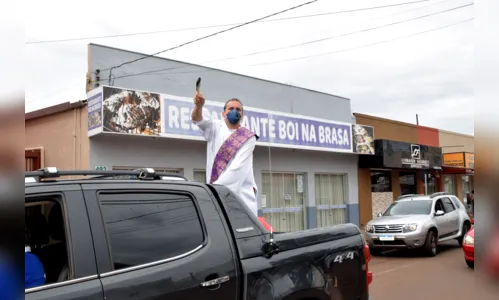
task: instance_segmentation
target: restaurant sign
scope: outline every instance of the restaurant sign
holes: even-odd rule
[[[204,140],[201,132],[198,127],[191,122],[191,113],[194,106],[191,98],[114,87],[102,86],[88,92],[89,105],[88,116],[88,136],[104,133],[108,133],[132,135],[146,135],[170,138],[196,140]],[[248,128],[259,136],[258,145],[277,147],[324,151],[365,154],[374,154],[373,140],[374,134],[372,127],[304,116],[249,107],[245,107],[242,125]],[[203,112],[203,118],[221,120],[224,103],[210,101],[206,101]]]

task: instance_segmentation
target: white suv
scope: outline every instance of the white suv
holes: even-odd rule
[[[471,222],[465,207],[456,196],[443,192],[430,195],[405,195],[400,197],[395,201],[381,214],[376,218],[367,223],[365,227],[366,236],[366,240],[370,247],[372,255],[376,255],[383,250],[402,248],[410,249],[421,248],[428,256],[435,256],[437,253],[437,247],[438,243],[453,239],[457,239],[460,245],[462,245],[463,238],[467,232],[471,227]]]

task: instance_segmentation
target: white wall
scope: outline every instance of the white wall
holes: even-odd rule
[[[202,142],[138,136],[100,135],[90,138],[90,168],[100,165],[108,166],[109,170],[113,166],[138,166],[176,168],[182,168],[186,177],[193,178],[194,169],[206,169],[206,144]],[[347,204],[358,204],[357,155],[315,151],[295,150],[276,148],[271,148],[272,172],[307,172],[307,206],[315,206],[314,173],[326,173],[347,174],[348,186]],[[255,151],[254,158],[254,169],[257,185],[261,188],[261,172],[270,170],[268,148],[259,146]]]

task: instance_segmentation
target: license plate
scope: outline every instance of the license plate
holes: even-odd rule
[[[394,241],[395,239],[393,235],[380,235],[379,238],[380,241]]]

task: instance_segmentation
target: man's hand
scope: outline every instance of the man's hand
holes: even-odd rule
[[[198,122],[202,120],[202,113],[203,107],[205,103],[205,99],[201,93],[197,92],[196,93],[194,97],[194,102],[195,106],[192,112],[191,118],[193,122]]]
[[[203,107],[205,103],[205,99],[201,93],[197,92],[196,93],[194,99],[194,103],[197,108],[201,108]]]

